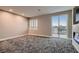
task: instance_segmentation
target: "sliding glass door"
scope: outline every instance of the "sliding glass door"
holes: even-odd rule
[[[68,16],[69,15],[66,14],[62,15],[52,16],[52,36],[55,37],[67,38],[67,24]]]
[[[66,15],[62,15],[58,17],[60,17],[59,21],[60,20],[59,28],[60,30],[59,31],[60,37],[65,38],[67,38],[67,30],[68,32],[67,26],[68,16]]]
[[[54,37],[58,37],[58,16],[53,16],[52,19],[52,36]]]

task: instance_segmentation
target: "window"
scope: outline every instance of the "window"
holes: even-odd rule
[[[57,37],[67,38],[67,32],[68,34],[67,30],[68,32],[67,27],[68,15],[67,14],[64,14],[60,15],[52,16],[52,36]]]
[[[31,30],[37,30],[38,26],[38,20],[36,19],[30,19],[29,24],[30,27],[28,28]]]

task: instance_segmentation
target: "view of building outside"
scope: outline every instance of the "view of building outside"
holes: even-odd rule
[[[57,16],[53,16],[52,19],[52,36],[55,37],[59,37],[60,36],[62,38],[67,38],[67,24],[68,16],[66,15],[61,15]]]

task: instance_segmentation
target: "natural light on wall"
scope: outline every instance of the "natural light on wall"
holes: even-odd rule
[[[29,29],[32,30],[37,30],[38,28],[38,20],[36,19],[30,19],[29,24]]]

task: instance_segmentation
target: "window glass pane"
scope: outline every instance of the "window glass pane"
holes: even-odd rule
[[[52,26],[58,26],[58,16],[53,16],[52,19]]]
[[[67,37],[67,25],[68,21],[67,23],[68,19],[68,15],[67,14],[63,14],[63,15],[52,16],[52,36],[56,37],[60,37],[65,38]]]
[[[68,15],[60,15],[60,19],[59,17],[60,20],[59,31],[60,36],[63,37],[67,37],[67,25]]]
[[[54,37],[58,37],[58,16],[53,16],[52,19],[52,36]]]
[[[67,26],[67,22],[68,16],[66,15],[61,15],[60,18],[60,25],[63,26]]]
[[[52,19],[52,33],[57,34],[58,32],[58,16],[53,16]]]

